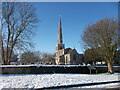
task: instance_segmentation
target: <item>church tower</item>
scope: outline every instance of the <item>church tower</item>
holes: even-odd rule
[[[65,48],[65,44],[63,44],[62,29],[62,25],[61,18],[60,18],[58,26],[58,37],[56,46],[55,61],[56,64],[64,64],[62,65],[66,64],[64,65],[69,64],[81,64],[82,62],[82,57],[75,49],[69,48]]]
[[[64,55],[64,52],[65,48],[63,43],[62,34],[62,25],[61,18],[60,18],[58,26],[58,38],[56,46],[56,58],[55,56],[56,61],[55,59],[56,64],[60,64],[60,61],[61,57],[60,59],[61,55]]]
[[[64,46],[62,38],[62,27],[61,18],[58,25],[58,38],[56,47],[56,51],[63,49],[64,49]]]

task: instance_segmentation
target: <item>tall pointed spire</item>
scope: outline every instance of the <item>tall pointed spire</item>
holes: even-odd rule
[[[62,44],[63,43],[62,38],[62,28],[61,21],[61,17],[58,25],[58,44]]]

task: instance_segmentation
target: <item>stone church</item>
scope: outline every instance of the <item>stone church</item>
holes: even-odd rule
[[[62,29],[61,18],[58,25],[58,40],[56,46],[55,61],[56,64],[82,64],[83,63],[82,58],[83,60],[83,55],[78,53],[76,49],[69,48],[65,48],[65,44],[63,44],[62,35]]]

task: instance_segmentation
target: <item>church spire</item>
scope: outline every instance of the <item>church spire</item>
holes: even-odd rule
[[[63,43],[62,38],[62,28],[61,21],[61,17],[58,25],[58,44],[62,44]]]

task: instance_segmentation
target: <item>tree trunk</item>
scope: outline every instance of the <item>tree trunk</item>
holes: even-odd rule
[[[12,52],[13,49],[14,48],[10,49],[8,56],[8,59],[7,64],[9,65],[11,61],[11,58],[13,51]]]
[[[113,74],[114,73],[113,70],[112,63],[108,62],[107,65],[108,63],[108,73]]]
[[[3,43],[2,36],[2,30],[0,28],[0,55],[1,63],[4,64],[5,64],[5,60],[4,53]]]

